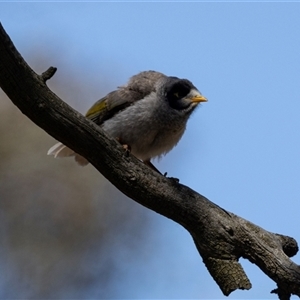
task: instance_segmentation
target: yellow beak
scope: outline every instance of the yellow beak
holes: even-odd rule
[[[192,97],[191,96],[191,101],[195,103],[203,102],[207,102],[208,100],[208,99],[201,95],[196,95]]]

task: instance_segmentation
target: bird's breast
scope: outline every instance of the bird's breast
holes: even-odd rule
[[[145,101],[140,100],[136,104],[129,107],[125,110],[119,113],[103,123],[102,127],[108,134],[118,139],[121,143],[129,145],[131,149],[131,153],[141,160],[146,160],[155,157],[163,155],[170,151],[178,142],[182,136],[184,132],[186,124],[186,120],[181,118],[176,114],[172,115],[169,111],[159,108],[155,106],[155,101],[145,103]]]

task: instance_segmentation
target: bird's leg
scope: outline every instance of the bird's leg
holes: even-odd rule
[[[145,165],[146,165],[155,171],[162,175],[164,175],[149,161],[151,160],[146,160],[144,161],[143,161]]]
[[[167,172],[166,172],[163,174],[151,163],[150,159],[148,160],[143,161],[143,163],[161,175],[163,175],[165,177],[167,177]],[[121,139],[118,136],[116,139],[122,146],[125,151],[126,155],[129,155],[130,151],[131,153],[131,149],[130,145],[123,143]],[[179,181],[179,179],[170,177],[169,179],[170,179],[176,183],[180,182]]]
[[[151,160],[145,160],[147,161],[143,161],[145,165],[146,165],[155,171],[167,178],[167,173],[166,171],[163,175],[150,161]],[[175,183],[173,184],[177,184],[179,183],[179,179],[178,178],[168,177],[168,179],[169,179],[173,182]]]
[[[116,138],[116,139],[122,146],[125,151],[126,155],[128,156],[131,151],[131,149],[130,145],[126,144],[123,143],[119,137]]]
[[[129,156],[130,151],[131,153],[131,149],[130,145],[124,144],[122,144],[123,149],[124,149],[127,156]]]

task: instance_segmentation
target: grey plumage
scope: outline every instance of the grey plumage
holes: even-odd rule
[[[99,125],[110,135],[118,139],[121,143],[129,146],[132,154],[146,163],[147,165],[152,166],[150,162],[151,158],[163,155],[170,151],[178,142],[184,133],[187,121],[190,115],[199,102],[207,101],[190,81],[173,77],[169,77],[161,73],[153,71],[145,71],[131,77],[127,84],[108,94],[93,105],[87,112],[86,117],[92,120]],[[87,160],[62,144],[58,143],[48,150],[48,154],[57,157],[75,156],[76,161],[82,165],[88,164]]]

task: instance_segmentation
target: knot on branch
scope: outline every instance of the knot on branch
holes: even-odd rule
[[[299,250],[298,245],[295,239],[291,237],[279,234],[277,234],[275,235],[279,238],[282,245],[283,252],[289,257],[295,256],[298,251]]]
[[[209,258],[203,260],[208,270],[222,291],[224,295],[228,296],[231,292],[237,289],[248,290],[251,288],[251,284],[240,263],[236,260],[228,260],[209,257]]]

